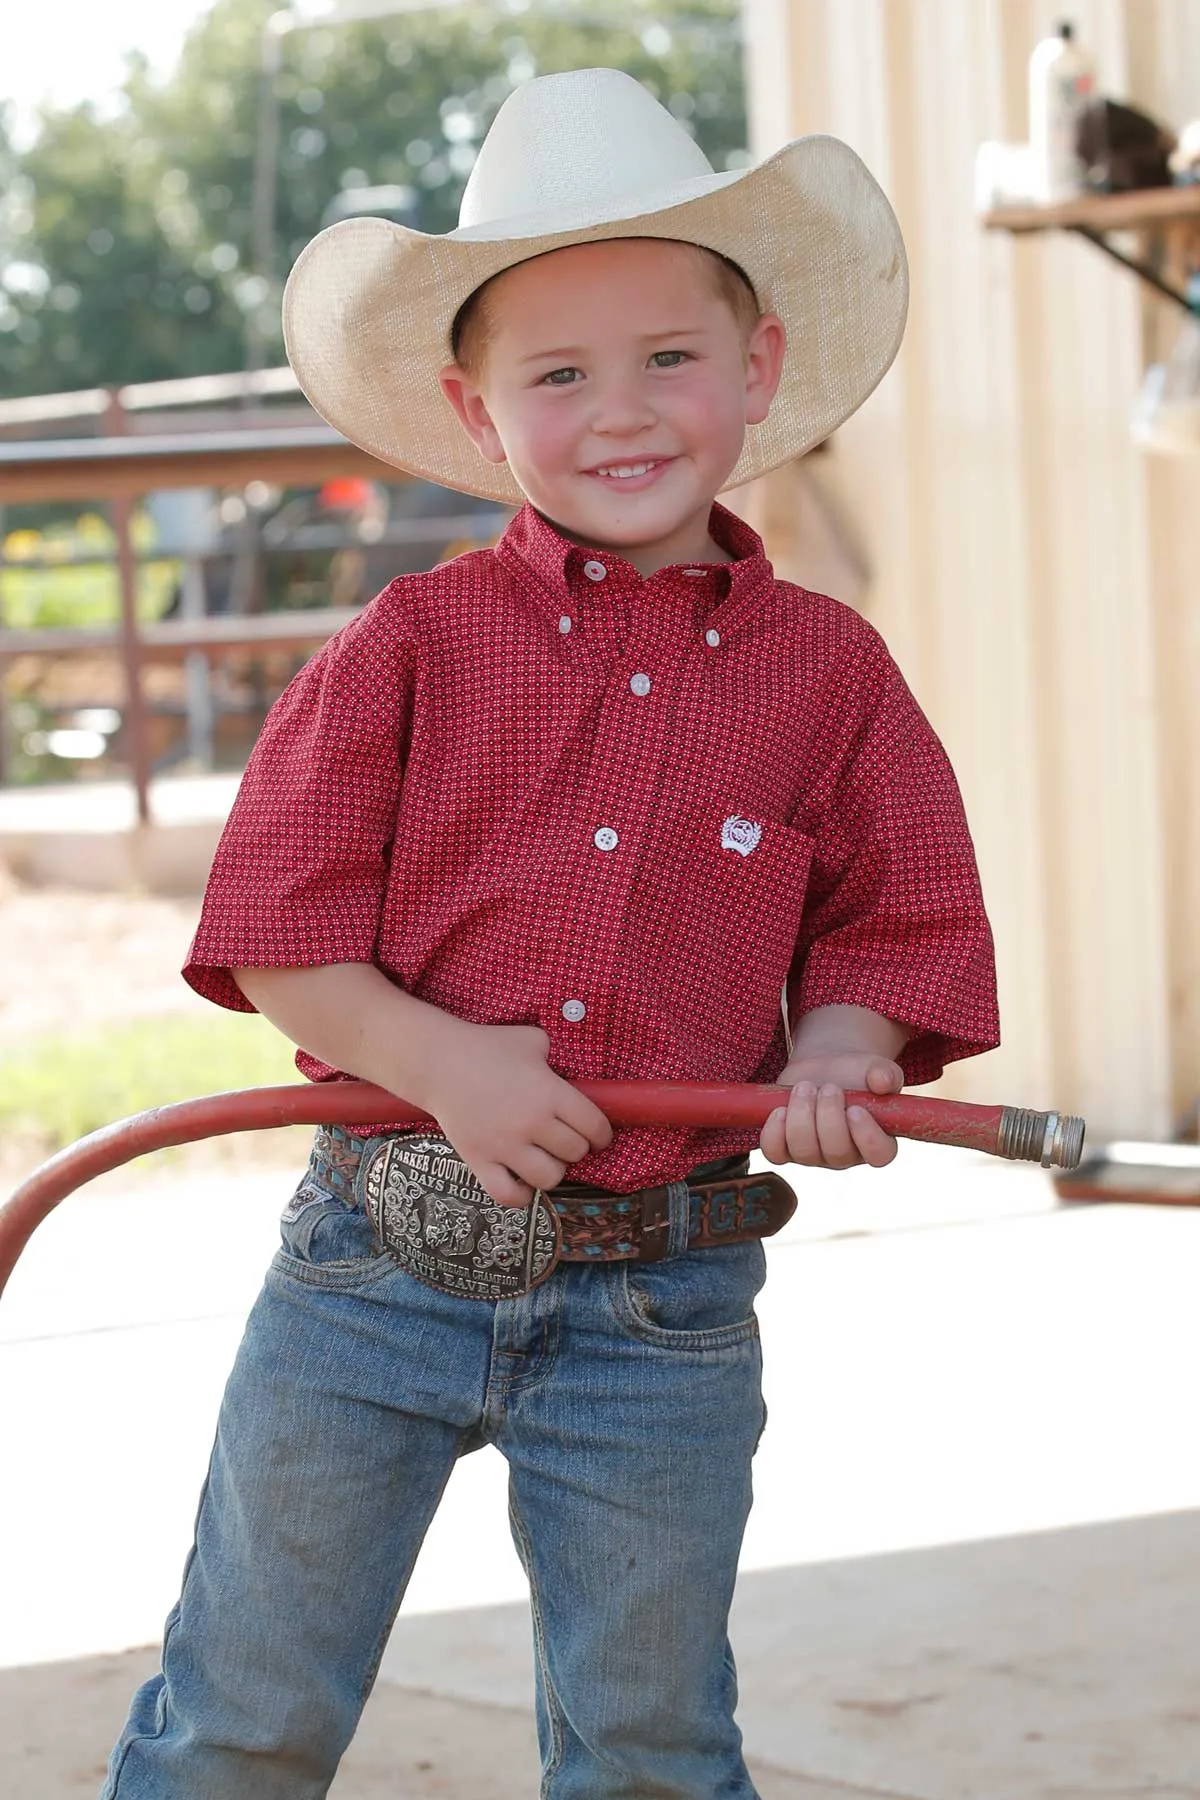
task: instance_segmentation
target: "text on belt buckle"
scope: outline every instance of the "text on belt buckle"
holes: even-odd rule
[[[529,1207],[504,1206],[491,1198],[445,1138],[433,1133],[386,1139],[366,1153],[359,1172],[362,1199],[376,1235],[384,1250],[407,1272],[424,1283],[454,1296],[498,1301],[526,1294],[551,1274],[561,1255],[561,1232],[557,1216],[538,1191]]]

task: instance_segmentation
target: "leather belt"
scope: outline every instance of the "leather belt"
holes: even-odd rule
[[[341,1197],[365,1208],[380,1247],[420,1280],[453,1294],[494,1300],[518,1296],[547,1278],[559,1262],[656,1261],[668,1255],[672,1188],[664,1184],[621,1195],[575,1183],[537,1194],[529,1208],[503,1206],[492,1200],[446,1140],[435,1132],[407,1133],[364,1140],[336,1125],[316,1130],[310,1166],[317,1180]],[[797,1201],[788,1183],[776,1173],[749,1175],[746,1158],[732,1158],[694,1170],[686,1182],[689,1204],[688,1249],[709,1248],[772,1235],[792,1216]]]

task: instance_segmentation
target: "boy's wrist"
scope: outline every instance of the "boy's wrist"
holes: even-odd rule
[[[406,1052],[396,1072],[396,1085],[384,1083],[421,1110],[437,1116],[463,1059],[464,1036],[477,1028],[453,1014],[426,1002],[419,1002],[423,1011],[419,1027],[405,1043]]]
[[[866,1064],[874,1060],[892,1061],[892,1058],[883,1058],[881,1053],[850,1044],[824,1046],[792,1055],[777,1079],[780,1085],[793,1085],[799,1079],[816,1080],[835,1079],[833,1072],[837,1066],[845,1064],[849,1060]]]
[[[897,1057],[912,1033],[909,1027],[866,1008],[847,1005],[833,1005],[814,1009],[802,1017],[795,1031],[784,1074],[795,1067],[845,1056],[877,1056],[890,1060]]]

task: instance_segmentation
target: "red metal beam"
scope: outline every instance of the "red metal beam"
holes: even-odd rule
[[[334,476],[355,474],[395,483],[409,479],[402,470],[374,458],[325,425],[274,429],[0,443],[0,500],[5,504],[62,499],[106,499],[132,497],[167,488],[242,486],[253,480],[265,480],[281,486],[315,486]]]
[[[194,651],[210,652],[299,647],[324,642],[356,615],[358,609],[318,608],[244,616],[220,615],[194,620],[175,619],[139,625],[139,652],[142,660],[172,661]],[[0,631],[0,668],[25,656],[54,656],[122,651],[121,636],[109,628],[79,627],[45,628]]]
[[[116,539],[116,554],[120,594],[119,638],[125,681],[125,701],[122,724],[124,743],[134,787],[138,825],[150,823],[150,756],[146,709],[142,687],[137,606],[138,574],[132,540],[133,501],[123,494],[112,499],[110,507]],[[125,435],[124,411],[116,394],[112,395],[106,421],[116,443]]]

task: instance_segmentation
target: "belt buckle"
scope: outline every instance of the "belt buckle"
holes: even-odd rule
[[[386,1139],[365,1153],[359,1173],[362,1201],[382,1249],[413,1277],[436,1290],[458,1297],[497,1301],[520,1297],[550,1277],[561,1256],[561,1233],[557,1216],[538,1191],[529,1208],[506,1206],[492,1199],[446,1139],[434,1133]]]

